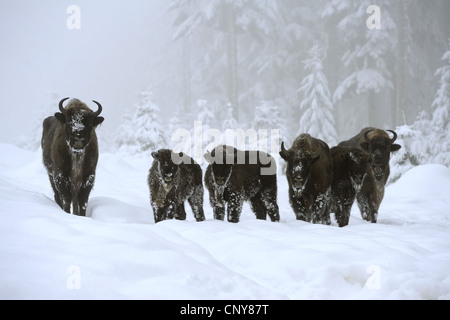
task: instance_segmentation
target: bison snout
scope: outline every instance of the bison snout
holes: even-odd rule
[[[354,182],[359,185],[360,184],[362,183],[362,177],[358,176],[354,177]]]
[[[72,146],[76,149],[80,149],[84,148],[85,144],[85,139],[81,137],[74,137],[73,140]]]
[[[164,175],[164,181],[167,182],[171,182],[173,179],[173,175],[172,173],[168,173]]]
[[[298,188],[302,187],[304,185],[305,181],[305,179],[301,177],[294,177],[294,185]]]
[[[216,179],[215,178],[217,184],[220,185],[224,185],[225,183],[225,177],[219,176],[217,176]]]
[[[376,174],[382,174],[383,172],[383,168],[380,166],[375,166],[373,169]]]

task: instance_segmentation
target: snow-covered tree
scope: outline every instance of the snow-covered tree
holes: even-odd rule
[[[238,126],[238,124],[235,118],[234,117],[234,109],[232,105],[230,104],[228,104],[226,110],[226,117],[224,121],[223,120],[222,128],[223,130],[232,129],[236,129]]]
[[[450,49],[443,55],[442,59],[445,63],[445,65],[441,67],[436,71],[435,76],[439,77],[439,82],[440,86],[436,93],[436,96],[432,104],[433,113],[430,125],[431,131],[430,135],[431,151],[434,161],[450,166]]]
[[[136,106],[133,115],[125,115],[123,124],[119,127],[115,136],[116,145],[119,147],[119,150],[132,154],[144,153],[166,147],[165,142],[166,140],[165,133],[160,116],[160,108],[151,100],[152,93],[149,91],[145,91],[140,94],[139,101]]]
[[[323,15],[324,17],[333,16],[337,17],[338,21],[337,25],[339,41],[339,50],[344,53],[340,56],[341,67],[338,71],[343,77],[338,82],[333,95],[333,100],[336,106],[352,99],[358,99],[356,103],[351,103],[343,108],[339,114],[343,114],[345,120],[350,116],[359,117],[358,125],[382,126],[386,120],[386,114],[388,110],[383,109],[386,103],[379,97],[383,94],[388,95],[393,89],[391,67],[388,63],[395,57],[395,45],[397,41],[395,35],[396,25],[391,16],[392,5],[386,0],[380,0],[378,6],[382,8],[381,15],[381,29],[371,29],[367,27],[366,22],[371,17],[367,14],[367,10],[373,3],[369,0],[349,0],[345,1],[333,0],[326,3]],[[379,117],[381,113],[385,117]]]
[[[450,49],[442,57],[445,65],[437,69],[435,76],[439,77],[439,87],[432,105],[432,113],[431,115],[424,111],[420,112],[415,122],[410,126],[405,125],[396,129],[402,149],[394,154],[391,160],[392,164],[393,162],[390,179],[390,183],[396,181],[402,174],[412,167],[417,165],[429,163],[438,163],[450,167]]]
[[[332,111],[333,109],[330,92],[328,86],[328,82],[324,73],[318,45],[315,45],[310,51],[310,57],[304,61],[305,69],[310,73],[303,79],[299,91],[304,97],[300,105],[300,109],[303,113],[300,120],[300,126],[297,135],[304,133],[308,133],[315,137],[323,140],[330,145],[335,145],[337,142],[337,135],[334,127],[335,123]]]
[[[197,116],[197,120],[201,122],[202,124],[203,130],[206,130],[210,128],[214,128],[215,126],[216,120],[217,120],[214,112],[212,107],[208,102],[208,101],[203,99],[199,99],[198,101],[197,99],[197,105],[199,110]]]

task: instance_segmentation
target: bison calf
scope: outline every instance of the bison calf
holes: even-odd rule
[[[210,203],[213,208],[214,218],[220,220],[224,220],[225,210],[227,210],[227,221],[235,223],[239,222],[240,217],[244,201],[250,201],[251,207],[257,219],[265,220],[268,214],[272,222],[276,222],[280,219],[277,201],[277,183],[275,162],[274,158],[266,153],[257,151],[241,151],[235,148],[227,146],[220,146],[215,148],[212,152],[204,155],[205,159],[210,163],[205,173],[205,184],[209,192]]]
[[[60,111],[53,116],[46,118],[43,123],[43,133],[41,143],[43,154],[43,161],[48,173],[55,200],[64,211],[70,214],[71,204],[73,204],[73,211],[75,215],[85,216],[89,195],[94,184],[96,167],[98,159],[98,143],[95,128],[105,120],[99,116],[103,108],[100,103],[93,101],[98,106],[98,110],[94,112],[78,99],[72,99],[64,109],[63,104],[68,98],[60,100],[59,107]]]
[[[355,147],[346,147],[339,146],[331,148],[331,154],[333,162],[333,180],[331,188],[331,211],[335,213],[336,220],[340,228],[349,224],[350,211],[355,199],[356,193],[359,192],[366,176],[366,170],[369,159],[368,155],[360,149]]]
[[[187,199],[192,209],[196,221],[201,221],[205,220],[203,208],[203,198],[204,192],[202,182],[202,171],[200,166],[190,157],[182,153],[175,153],[170,150],[163,149],[152,153],[154,160],[149,171],[148,179],[148,183],[150,191],[150,199],[154,214],[155,223],[169,219],[185,220],[186,218],[184,203]]]
[[[312,137],[308,134],[301,134],[294,142],[290,150],[286,150],[283,142],[281,146],[280,156],[287,162],[286,172],[289,188],[289,200],[298,220],[315,223],[330,224],[330,192],[332,180],[332,161],[328,145],[323,141]]]

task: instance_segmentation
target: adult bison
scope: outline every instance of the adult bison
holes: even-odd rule
[[[105,120],[99,116],[102,111],[102,107],[100,103],[93,101],[98,107],[97,111],[93,111],[85,104],[77,99],[71,99],[64,109],[63,103],[70,98],[64,98],[59,103],[59,111],[53,116],[44,119],[41,144],[43,152],[43,162],[47,170],[57,204],[67,213],[71,213],[71,204],[73,204],[73,211],[75,215],[85,216],[89,195],[94,184],[96,167],[98,159],[98,143],[95,128]]]
[[[224,220],[225,214],[225,210],[227,210],[227,221],[235,223],[239,222],[240,216],[244,201],[250,201],[252,210],[255,214],[257,219],[265,220],[269,216],[272,222],[278,222],[280,218],[279,213],[279,208],[277,202],[277,181],[275,159],[268,154],[260,151],[242,151],[233,147],[221,145],[204,155],[209,164],[205,173],[205,184],[209,192],[210,203],[213,208],[214,218],[220,220]]]
[[[186,215],[184,201],[188,201],[195,217],[196,221],[201,221],[205,220],[203,208],[203,199],[204,191],[202,183],[202,171],[200,166],[190,157],[182,153],[176,153],[167,149],[161,149],[151,153],[154,160],[148,174],[148,183],[150,191],[150,200],[154,215],[155,223],[168,219],[186,220]]]
[[[287,162],[286,172],[289,188],[289,200],[297,219],[314,223],[330,224],[330,192],[332,180],[333,165],[328,145],[323,141],[312,137],[308,134],[302,134],[296,138],[291,148],[286,150],[283,142],[281,146],[280,156]]]
[[[378,210],[384,195],[385,186],[390,173],[390,168],[389,164],[391,152],[397,151],[402,147],[394,143],[398,137],[395,131],[387,130],[387,131],[371,127],[368,127],[361,130],[359,134],[348,140],[342,142],[337,146],[348,147],[357,147],[368,153],[369,157],[369,162],[366,167],[366,176],[362,185],[359,191],[356,195],[357,202],[363,219],[373,223],[377,223],[378,214]],[[392,133],[393,137],[389,136],[388,132]]]
[[[333,179],[331,189],[331,212],[334,212],[339,227],[343,227],[349,224],[350,211],[355,199],[356,193],[360,191],[367,174],[366,171],[369,158],[366,152],[356,147],[347,147],[337,146],[330,149],[333,162]]]

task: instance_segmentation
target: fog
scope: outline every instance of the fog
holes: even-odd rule
[[[126,113],[130,114],[139,102],[139,93],[152,91],[152,100],[160,109],[159,117],[189,128],[205,108],[213,112],[209,126],[225,130],[231,124],[244,129],[261,126],[271,129],[280,128],[282,138],[291,139],[300,132],[308,132],[331,143],[348,137],[368,125],[391,129],[414,122],[422,110],[430,116],[433,112],[432,103],[440,83],[434,72],[445,63],[440,59],[449,48],[450,28],[450,1],[392,0],[377,1],[379,12],[368,10],[373,3],[367,0],[295,1],[291,0],[231,1],[216,0],[86,1],[31,1],[0,1],[0,107],[2,112],[0,127],[0,142],[14,142],[20,134],[30,135],[29,129],[42,121],[44,114],[57,111],[57,102],[64,97],[76,97],[92,106],[91,100],[102,102],[106,120],[102,126],[103,137],[117,134]],[[73,4],[80,11],[76,17],[70,9]]]
[[[60,99],[67,97],[76,97],[89,104],[93,99],[101,102],[104,107],[104,115],[110,123],[105,123],[106,128],[116,126],[125,110],[133,106],[138,93],[147,88],[157,76],[151,72],[151,67],[164,52],[162,48],[164,41],[164,23],[160,23],[165,11],[164,1],[133,1],[132,7],[121,1],[76,1],[76,5],[80,8],[80,29],[69,29],[66,24],[71,15],[65,11],[74,1],[20,1],[0,1],[0,38],[3,44],[0,53],[0,107],[2,112],[0,130],[0,141],[13,141],[34,119],[36,109],[45,105],[52,94],[56,94]],[[165,35],[170,41],[170,33]]]

